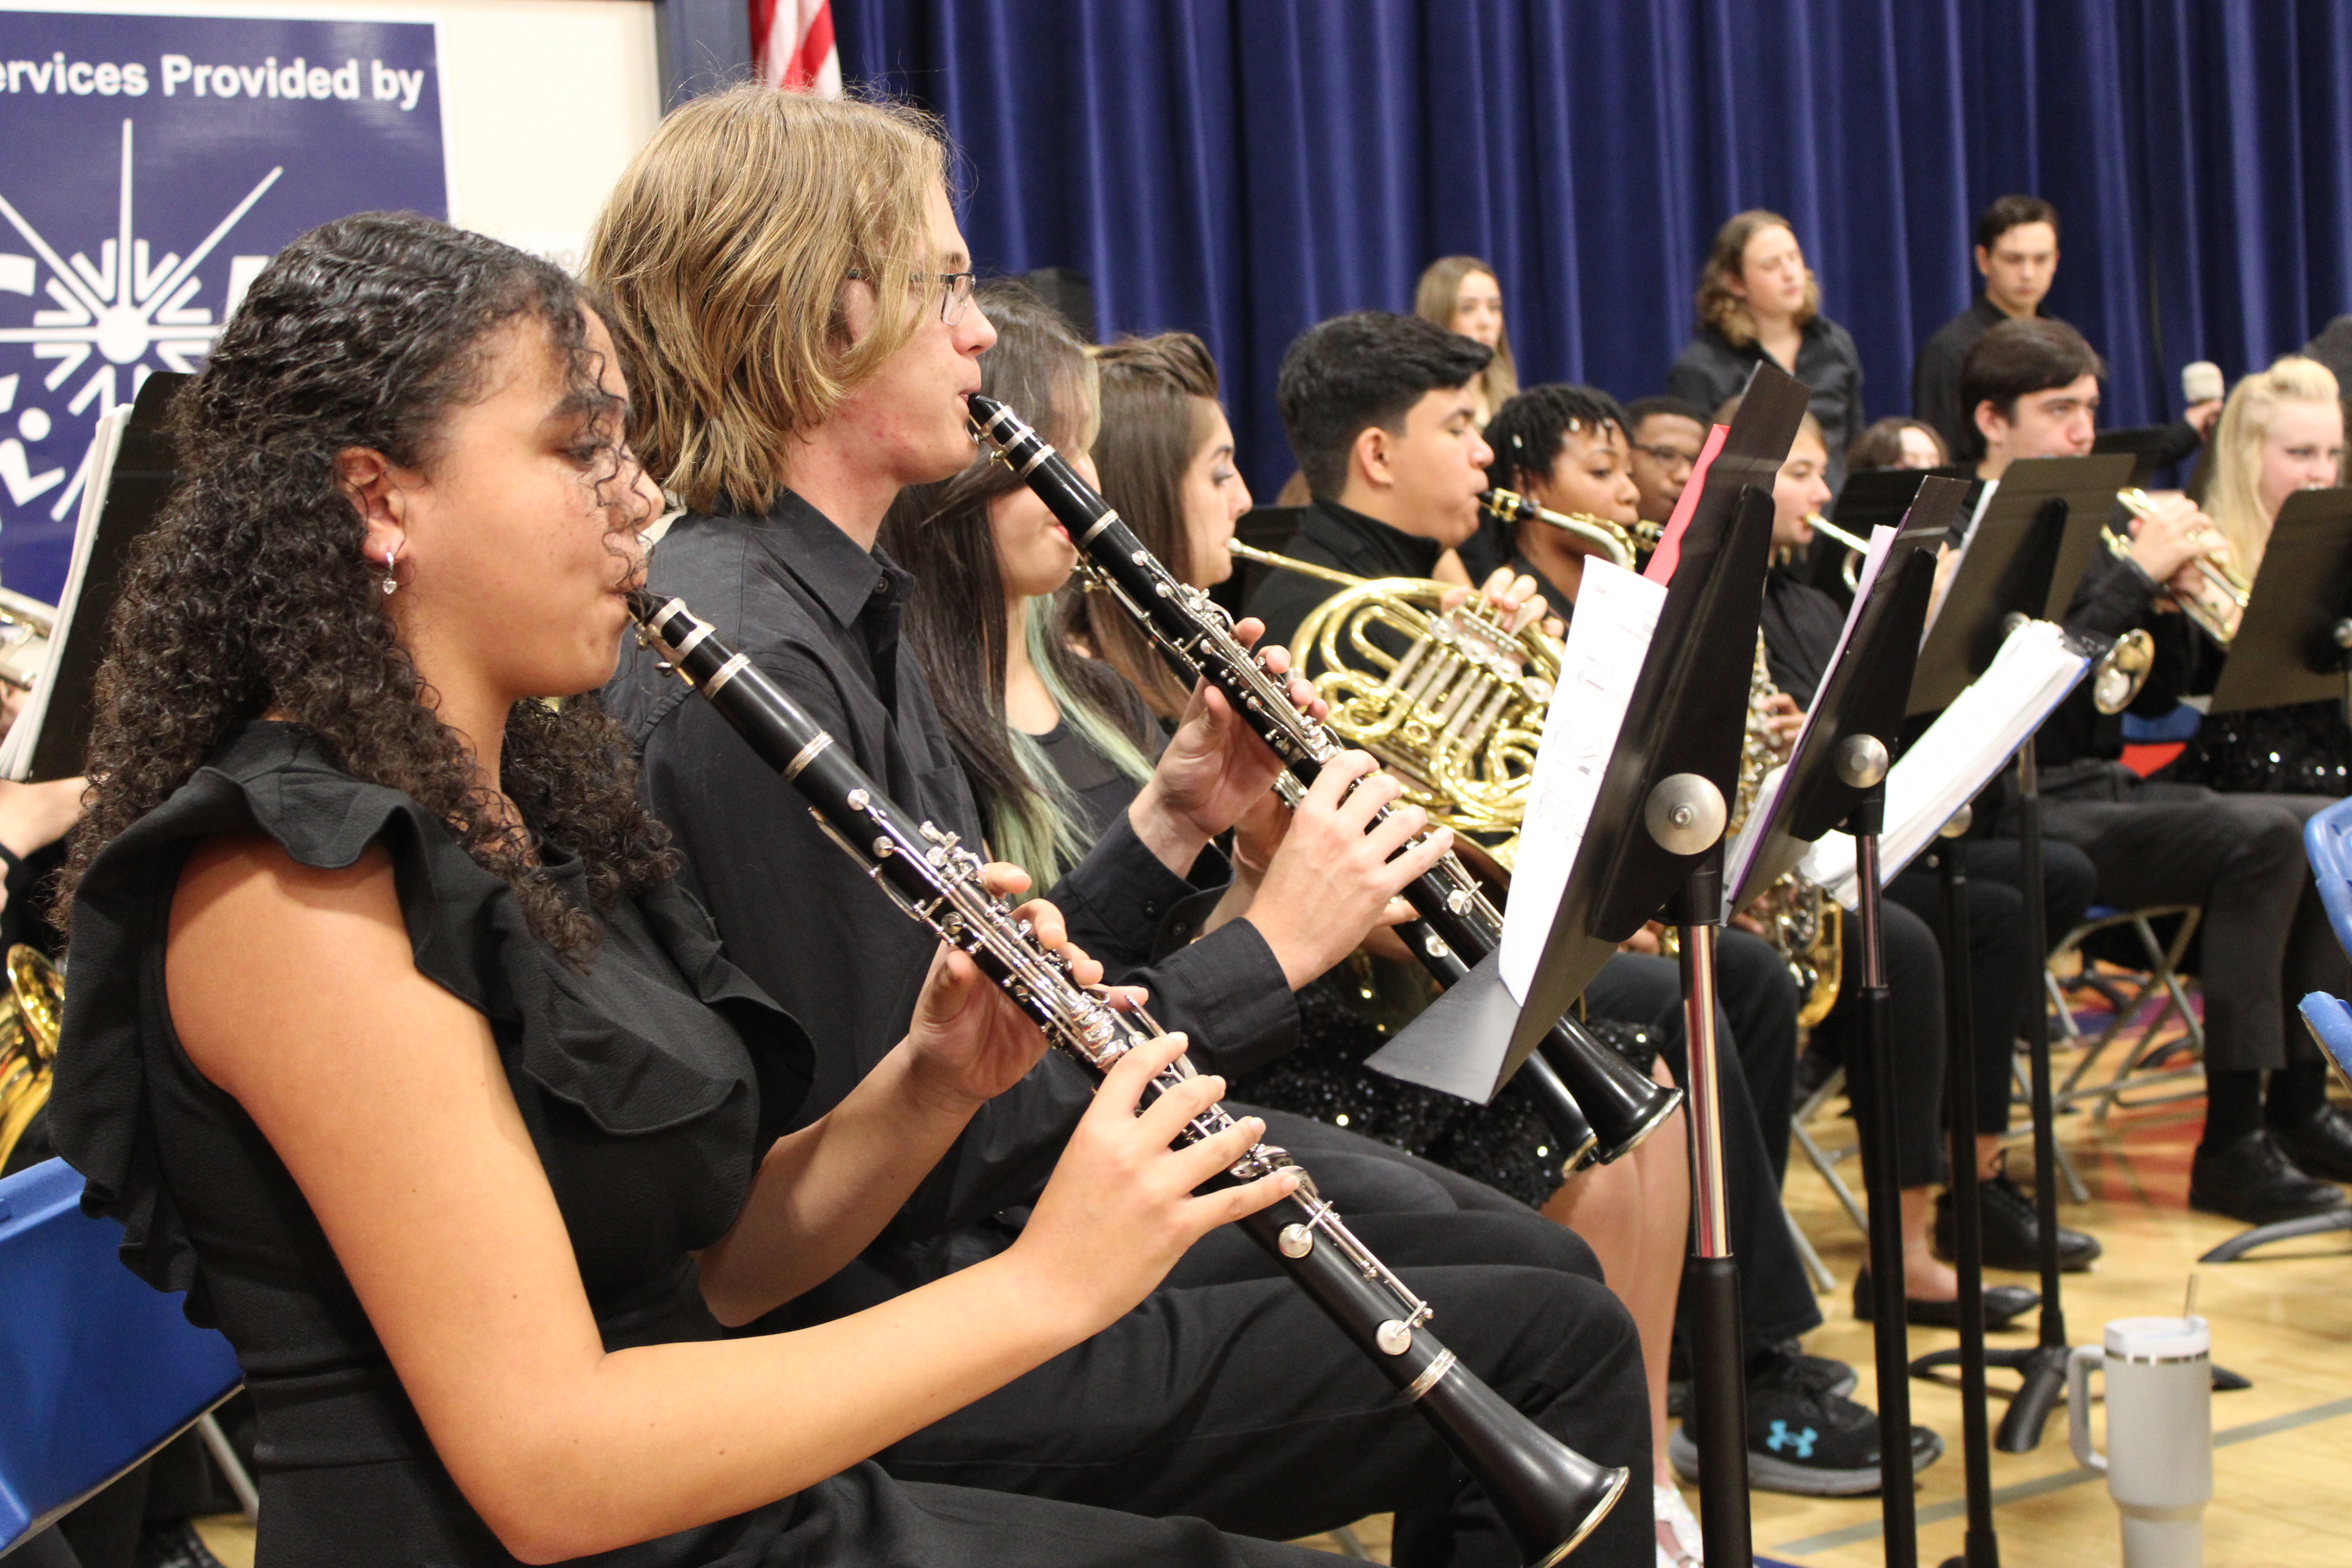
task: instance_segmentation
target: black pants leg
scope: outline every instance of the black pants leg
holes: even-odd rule
[[[2322,967],[2328,936],[2302,848],[2301,824],[2323,802],[2312,797],[2221,795],[2192,785],[2099,775],[2091,792],[2044,799],[2045,832],[2079,847],[2097,868],[2100,901],[2126,908],[2171,901],[2204,906],[2202,981],[2208,1068],[2217,1070],[2272,1069],[2284,1066],[2303,1033],[2284,1026],[2294,1000],[2286,994],[2286,961]]]
[[[1451,1564],[1517,1565],[1517,1552],[1433,1429],[1286,1279],[1160,1290],[1111,1328],[884,1453],[883,1465],[902,1479],[983,1488],[1151,1514],[1192,1513],[1237,1534],[1295,1540],[1375,1512],[1451,1513]],[[1624,1499],[1579,1554],[1579,1561],[1644,1568],[1651,1563],[1647,1404],[1639,1344],[1629,1315],[1588,1268],[1591,1254],[1562,1226],[1496,1214],[1370,1215],[1354,1224],[1363,1239],[1437,1309],[1433,1328],[1462,1362],[1541,1426],[1591,1458],[1634,1471]],[[1426,1262],[1503,1248],[1544,1259],[1541,1267]]]
[[[1784,1129],[1789,1116],[1785,1090],[1777,1110],[1754,1102],[1725,1008],[1718,1007],[1717,1052],[1729,1240],[1740,1271],[1745,1339],[1751,1354],[1807,1332],[1822,1322],[1780,1204],[1761,1124],[1775,1115]],[[1687,1047],[1682,1015],[1678,965],[1663,958],[1622,954],[1611,960],[1585,994],[1588,1005],[1598,1014],[1651,1026],[1662,1036],[1662,1054],[1677,1083],[1687,1084]],[[1718,965],[1718,983],[1727,982],[1728,973]]]
[[[1402,1150],[1296,1113],[1226,1101],[1229,1110],[1265,1119],[1267,1141],[1290,1152],[1315,1179],[1318,1190],[1351,1226],[1361,1216],[1382,1215],[1506,1216],[1514,1224],[1473,1226],[1461,1235],[1484,1238],[1444,1259],[1451,1262],[1544,1265],[1566,1256],[1571,1271],[1596,1280],[1602,1277],[1597,1261],[1580,1239],[1506,1194]],[[1277,1277],[1280,1269],[1237,1226],[1223,1226],[1194,1244],[1163,1282],[1163,1288],[1184,1288]],[[1528,1234],[1526,1226],[1564,1231],[1574,1242],[1566,1253],[1548,1237],[1532,1249],[1512,1239]]]
[[[1746,931],[1727,927],[1718,942],[1718,994],[1739,1058],[1775,1183],[1784,1182],[1790,1139],[1800,999],[1795,983],[1778,952],[1763,940]]]
[[[1934,933],[1924,921],[1899,902],[1888,898],[1883,904],[1882,936],[1890,1001],[1888,1052],[1897,1103],[1896,1157],[1899,1184],[1906,1189],[1933,1184],[1942,1180],[1945,1167],[1942,1121],[1945,1045],[1941,956]],[[1843,973],[1838,1004],[1814,1029],[1812,1046],[1847,1067],[1849,1098],[1864,1139],[1874,1137],[1857,996],[1862,975],[1859,920],[1843,921]]]
[[[2028,952],[2023,921],[2024,899],[2015,887],[1992,879],[1979,879],[1971,874],[1968,885],[1970,947],[1969,974],[1972,1012],[1977,1132],[1996,1133],[2007,1131],[2014,1047],[2029,986],[2038,983],[2038,969]],[[1888,902],[1900,905],[1927,924],[1939,942],[1943,938],[1940,877],[1933,870],[1913,869],[1896,878],[1885,889]]]

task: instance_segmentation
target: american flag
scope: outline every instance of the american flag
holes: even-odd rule
[[[762,78],[772,85],[834,99],[842,96],[842,76],[829,0],[749,0],[755,56]]]

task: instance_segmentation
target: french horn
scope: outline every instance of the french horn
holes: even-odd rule
[[[9,984],[5,994],[0,994],[0,1166],[4,1166],[34,1117],[48,1099],[62,1017],[63,984],[58,970],[37,950],[20,942],[10,948],[5,962]]]
[[[1527,806],[1546,710],[1559,676],[1562,645],[1532,625],[1514,635],[1478,593],[1449,609],[1442,601],[1461,588],[1440,582],[1401,577],[1369,579],[1233,542],[1227,546],[1235,557],[1331,582],[1340,590],[1302,620],[1290,650],[1330,710],[1325,723],[1348,746],[1372,753],[1437,826],[1474,838],[1506,871],[1511,868]]]

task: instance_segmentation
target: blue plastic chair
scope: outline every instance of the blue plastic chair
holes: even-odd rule
[[[2122,716],[2122,734],[2126,744],[2157,744],[2188,741],[2199,733],[2203,715],[2196,709],[2182,702],[2163,715],[2147,720],[2127,712]]]
[[[2305,843],[2315,886],[2339,943],[2352,954],[2352,797],[2315,813],[2305,825]],[[2352,1007],[2344,1000],[2315,991],[2302,998],[2298,1009],[2308,1029],[2339,1072],[2352,1079]],[[2280,1240],[2352,1229],[2352,1208],[2259,1226],[2238,1235],[2203,1255],[2200,1261],[2221,1262],[2235,1261],[2255,1247]]]
[[[117,1257],[121,1227],[79,1211],[83,1179],[61,1161],[52,1159],[0,1182],[0,1557],[5,1555],[197,1421],[236,1388],[242,1376],[226,1339],[184,1320],[181,1297],[157,1292],[127,1269]]]

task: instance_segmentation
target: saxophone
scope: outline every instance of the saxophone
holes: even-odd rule
[[[1781,956],[1801,994],[1800,1025],[1807,1027],[1820,1021],[1833,1007],[1843,976],[1842,910],[1829,895],[1790,871],[1763,892],[1745,912],[1761,923],[1763,937]],[[1752,671],[1748,713],[1727,836],[1737,833],[1755,806],[1765,777],[1780,761],[1769,740],[1769,706],[1779,692],[1769,675],[1764,638],[1759,632]]]

